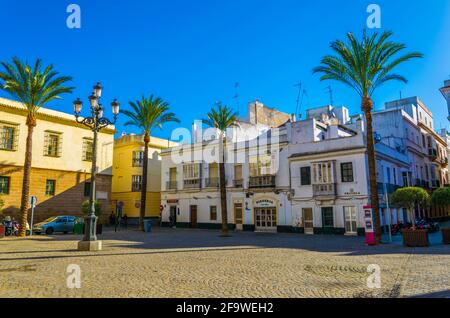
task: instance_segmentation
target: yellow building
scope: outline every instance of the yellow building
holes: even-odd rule
[[[113,204],[123,203],[122,213],[130,219],[139,218],[140,206],[143,164],[144,160],[144,143],[142,135],[129,134],[131,135],[124,135],[115,140],[114,144],[112,194]],[[146,210],[146,217],[155,218],[159,218],[160,214],[161,169],[161,160],[160,156],[161,150],[178,145],[172,142],[151,136],[149,146],[147,185]]]
[[[92,132],[86,127],[76,123],[74,115],[44,108],[40,108],[37,114],[37,125],[33,130],[32,165],[30,185],[30,194],[37,197],[38,202],[35,212],[35,221],[39,221],[54,215],[81,215],[81,204],[89,197],[92,148]],[[27,111],[21,103],[0,97],[0,196],[5,203],[3,214],[10,215],[17,218],[19,213],[22,187],[27,132],[26,119]],[[109,216],[111,209],[112,162],[114,137],[115,131],[112,125],[102,130],[98,136],[98,168],[97,197],[102,205],[103,217]]]

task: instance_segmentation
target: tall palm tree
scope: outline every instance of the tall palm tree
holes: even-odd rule
[[[139,221],[139,228],[142,232],[144,229],[144,222],[146,206],[147,183],[148,165],[148,155],[149,151],[148,147],[152,130],[156,128],[162,129],[164,124],[170,122],[180,122],[172,112],[168,112],[169,108],[169,104],[159,97],[155,97],[153,94],[148,98],[142,97],[142,99],[135,102],[130,101],[129,104],[133,110],[126,110],[122,111],[129,119],[125,124],[125,126],[135,126],[143,130],[144,138],[144,156],[142,180],[141,195],[141,201]]]
[[[207,115],[207,119],[203,120],[204,123],[209,126],[215,128],[219,131],[219,178],[221,202],[222,236],[228,236],[227,199],[226,191],[225,170],[225,156],[224,145],[225,133],[228,128],[236,125],[237,119],[237,112],[233,112],[232,109],[228,108],[226,105],[224,106],[220,103],[217,104],[217,109],[212,108]]]
[[[399,55],[398,54],[406,48],[406,45],[389,41],[393,32],[384,32],[380,35],[375,33],[369,37],[365,31],[361,40],[357,40],[352,33],[347,33],[347,43],[337,40],[331,43],[331,47],[335,54],[324,56],[321,61],[321,65],[313,69],[313,73],[322,73],[321,80],[334,80],[346,84],[355,90],[361,96],[361,107],[366,119],[367,131],[366,137],[369,171],[371,203],[373,210],[377,242],[381,241],[381,233],[379,209],[376,168],[373,131],[372,124],[372,113],[373,103],[372,96],[375,90],[383,84],[390,81],[398,81],[407,83],[407,79],[401,75],[392,72],[398,65],[414,58],[420,58],[424,56],[421,53],[415,52]]]
[[[36,126],[36,115],[39,108],[44,106],[49,102],[56,99],[61,99],[60,95],[73,92],[73,87],[66,87],[65,83],[72,80],[72,77],[66,76],[59,76],[59,73],[53,69],[53,65],[43,66],[41,59],[37,59],[32,66],[14,56],[12,63],[2,62],[4,70],[0,72],[0,89],[5,91],[18,100],[24,105],[27,111],[27,115],[26,124],[28,128],[24,166],[22,191],[20,211],[21,215],[19,236],[24,237],[26,233],[26,226],[28,215],[30,179],[32,156],[32,140],[34,127]]]

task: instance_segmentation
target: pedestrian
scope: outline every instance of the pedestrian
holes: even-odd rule
[[[123,219],[124,224],[126,229],[127,229],[127,218],[128,220],[127,214],[124,214]]]
[[[110,217],[109,216],[109,221],[110,225],[115,225],[116,221],[115,218],[116,220],[114,212],[112,210]]]

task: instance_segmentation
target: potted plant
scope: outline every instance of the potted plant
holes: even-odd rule
[[[425,246],[429,246],[428,231],[421,229],[416,229],[415,225],[416,223],[414,209],[417,208],[421,208],[426,206],[429,204],[430,198],[429,194],[422,188],[418,187],[404,187],[396,190],[393,194],[391,199],[393,204],[397,206],[405,208],[412,222],[412,228],[403,231],[403,242],[405,246],[414,247]]]
[[[99,201],[95,201],[95,214],[98,218],[97,222],[96,231],[97,234],[102,234],[102,225],[99,220],[102,212],[101,209],[101,204]],[[90,213],[90,204],[89,200],[87,200],[82,203],[82,211],[85,215],[89,215]]]
[[[450,188],[448,187],[443,187],[445,188],[440,188],[435,190],[432,195],[432,203],[438,206],[448,208],[450,205]],[[450,244],[450,228],[442,228],[441,230],[444,244]]]

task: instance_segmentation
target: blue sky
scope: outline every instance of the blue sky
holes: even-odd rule
[[[194,119],[202,118],[217,100],[237,108],[234,98],[235,83],[239,81],[239,114],[245,115],[248,102],[257,98],[267,105],[291,113],[295,112],[297,93],[294,84],[301,81],[307,92],[301,110],[327,104],[329,99],[326,87],[332,85],[335,105],[347,105],[353,114],[359,111],[360,103],[358,96],[351,90],[335,82],[322,82],[310,71],[319,63],[321,56],[330,52],[328,43],[337,38],[343,39],[348,30],[359,34],[366,24],[366,7],[371,3],[380,4],[382,12],[382,30],[393,30],[395,40],[406,43],[409,49],[425,53],[425,59],[411,61],[397,69],[410,80],[408,84],[394,83],[383,86],[374,96],[375,108],[381,108],[386,101],[398,98],[401,90],[403,97],[419,95],[434,114],[436,127],[448,127],[446,103],[438,90],[450,75],[450,0],[415,1],[347,0],[226,0],[131,0],[127,1],[87,0],[44,0],[38,1],[0,0],[0,19],[2,23],[0,60],[10,60],[13,55],[32,61],[39,56],[47,63],[53,63],[61,73],[73,76],[76,89],[73,95],[65,95],[64,100],[49,104],[50,108],[71,112],[73,99],[79,96],[86,102],[95,81],[101,81],[104,86],[104,105],[117,97],[125,109],[129,101],[153,93],[166,99],[181,120],[184,127],[189,127]],[[71,2],[81,6],[81,30],[66,28],[66,8]],[[170,124],[163,131],[155,130],[152,134],[167,139],[177,125]],[[119,118],[118,131],[138,132],[135,128],[124,127],[125,117]]]

